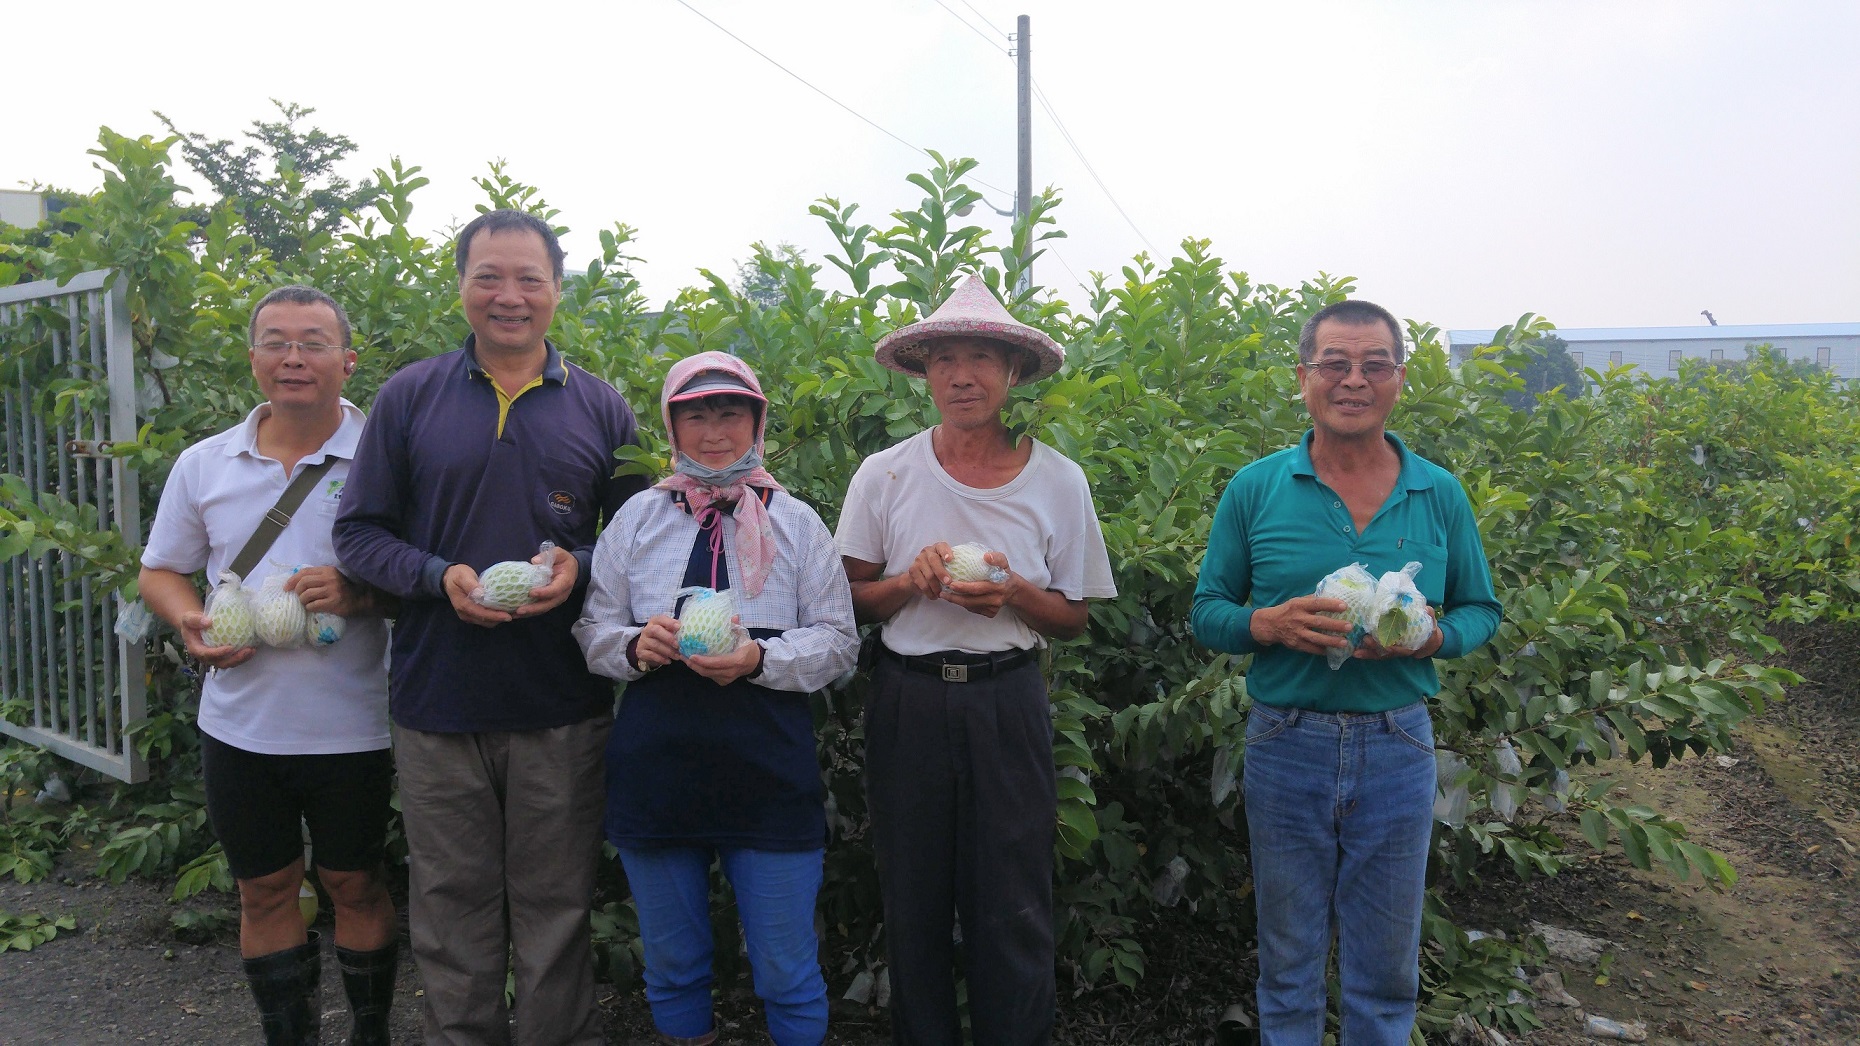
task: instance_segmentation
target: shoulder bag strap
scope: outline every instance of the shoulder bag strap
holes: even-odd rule
[[[332,455],[314,465],[308,466],[290,483],[272,508],[267,511],[264,518],[237,556],[229,569],[244,581],[290,522],[294,513],[323,475],[327,473],[338,460]]]

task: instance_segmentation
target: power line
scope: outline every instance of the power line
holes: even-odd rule
[[[989,46],[1011,60],[1013,56],[1011,51],[1005,48],[961,16],[941,0],[932,0],[953,18],[983,39]],[[959,0],[967,7],[978,15],[991,31],[994,28],[985,15],[978,11],[965,0]],[[999,214],[1011,217],[1015,214],[1013,210],[1003,211],[985,198],[984,203]],[[1012,34],[999,34],[1005,39],[1012,40]],[[1013,202],[1018,194],[1008,194]],[[1003,193],[1007,190],[996,190]]]
[[[789,76],[858,119],[908,148],[929,158],[929,152],[911,143],[900,136],[865,116],[813,84],[793,71],[698,10],[685,0],[677,0],[681,5],[729,37]],[[1042,95],[1042,103],[1072,147],[1074,152],[1091,172],[1090,165],[1064,128],[1056,113]],[[1046,249],[1065,269],[1080,289],[1089,293],[1088,289],[1058,250],[1051,245],[1047,245]],[[961,17],[940,0],[934,0],[953,17],[983,38],[992,47],[1000,48],[983,33]],[[1008,191],[971,175],[970,179],[978,184],[1002,194],[1012,196]],[[1093,177],[1108,198],[1112,196],[1101,181],[1092,170]],[[976,10],[965,0],[960,1],[972,11]],[[1112,198],[1113,205],[1117,207],[1116,200]],[[1137,230],[1139,237],[1143,237],[1141,231]],[[1128,215],[1124,215],[1127,222],[1129,221]],[[1137,229],[1132,222],[1133,230]],[[1118,212],[1123,213],[1120,206]],[[1149,243],[1145,237],[1145,244]],[[976,11],[977,16],[982,14]]]
[[[685,0],[677,0],[678,3],[778,69],[853,116],[908,148],[935,160],[928,151],[911,143],[900,136],[860,113],[799,75],[698,10]],[[1007,193],[1007,191],[977,178],[972,180],[999,193]]]
[[[998,42],[976,27],[941,0],[932,0],[966,28],[980,36],[992,48],[1007,54],[1007,49]],[[985,17],[983,24],[987,24]]]
[[[1053,257],[1058,260],[1071,277],[1076,286],[1089,298],[1091,291],[1079,278],[1076,273],[1058,250],[1050,245],[1042,249],[1049,250]]]
[[[1053,122],[1061,137],[1114,208],[1153,254],[1157,252],[1153,244],[1124,209],[1095,169],[1065,125],[1036,78],[1034,88],[1038,100]],[[985,40],[990,47],[1012,55],[941,0],[932,0],[960,23]],[[992,28],[986,16],[965,0],[959,1]]]
[[[963,26],[978,35],[993,49],[999,50],[1011,59],[1013,54],[976,27],[941,0],[932,0]],[[1079,289],[1089,295],[1089,290],[1057,248],[1049,243],[1041,248],[1059,262]],[[965,0],[958,0],[992,29],[986,16]],[[1014,217],[1013,211],[1002,211],[984,198],[984,203],[999,214]],[[1005,39],[1013,39],[1012,34],[999,34]]]
[[[1121,205],[1087,158],[1064,124],[1044,91],[1036,80],[1034,84],[1035,94],[1041,105],[1052,119],[1063,139],[1119,214],[1152,252],[1156,254],[1156,248]]]
[[[958,0],[967,8],[981,18],[984,24],[993,28],[993,24],[990,19],[966,0]],[[1012,39],[1012,34],[1000,34],[1005,38]]]

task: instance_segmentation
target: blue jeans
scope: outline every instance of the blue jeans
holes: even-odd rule
[[[637,909],[645,962],[646,996],[658,1031],[674,1038],[696,1038],[712,1030],[712,961],[714,945],[709,910],[709,868],[715,852],[735,893],[756,992],[764,1002],[769,1034],[776,1046],[818,1046],[825,1038],[828,1004],[814,927],[815,904],[823,873],[823,851],[681,848],[622,848],[619,853]]]
[[[1244,784],[1258,915],[1259,975],[1257,994],[1262,1046],[1315,1046],[1324,1038],[1326,965],[1332,936],[1338,938],[1343,1046],[1406,1044],[1415,1016],[1421,919],[1436,781],[1431,719],[1424,702],[1388,712],[1369,714],[1328,714],[1254,704],[1247,721]]]

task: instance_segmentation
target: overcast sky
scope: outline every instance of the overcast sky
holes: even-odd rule
[[[1229,267],[1291,286],[1320,271],[1358,277],[1361,295],[1445,328],[1492,327],[1535,311],[1566,327],[1698,324],[1707,308],[1723,323],[1860,321],[1860,148],[1859,3],[1687,0],[1438,0],[1106,3],[1063,0],[713,0],[412,5],[331,0],[312,7],[185,0],[157,5],[106,0],[86,8],[81,29],[55,4],[9,5],[0,17],[12,87],[0,133],[0,187],[38,181],[90,190],[101,182],[87,155],[101,124],[130,135],[161,133],[157,108],[185,129],[233,138],[278,99],[317,108],[311,123],[356,140],[355,177],[398,156],[434,180],[416,196],[415,224],[436,231],[469,217],[481,196],[471,181],[496,157],[560,208],[572,264],[593,254],[596,230],[621,221],[638,228],[643,286],[657,304],[706,268],[732,274],[753,241],[796,243],[818,262],[832,242],[806,208],[819,195],[856,203],[875,226],[922,195],[903,178],[930,161],[791,78],[692,12],[694,8],[910,145],[978,158],[992,203],[1009,208],[1015,179],[1015,87],[1005,34],[1028,13],[1034,77],[1109,192],[1097,186],[1043,108],[1034,108],[1034,184],[1062,189],[1060,257],[1039,264],[1040,280],[1077,303],[1088,270],[1115,273],[1148,243],[1166,259],[1184,237],[1208,238]]]

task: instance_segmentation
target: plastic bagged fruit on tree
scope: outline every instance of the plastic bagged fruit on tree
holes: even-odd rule
[[[1519,788],[1500,779],[1499,774],[1516,779],[1522,772],[1522,762],[1509,740],[1501,740],[1492,753],[1492,761],[1498,774],[1494,775],[1489,791],[1489,803],[1493,811],[1506,822],[1512,821],[1518,808]]]
[[[1607,747],[1608,758],[1613,759],[1621,758],[1623,752],[1622,745],[1616,730],[1611,721],[1601,715],[1596,715],[1593,720],[1593,725]]]
[[[539,548],[540,564],[528,561],[514,560],[496,563],[481,574],[479,586],[470,593],[470,599],[488,608],[510,612],[536,601],[530,594],[532,589],[546,585],[553,579],[554,542],[544,541]]]
[[[210,624],[202,633],[202,641],[213,647],[247,647],[255,645],[255,620],[250,598],[242,586],[240,577],[231,571],[225,571],[220,574],[220,582],[209,594],[205,604],[205,612]]]
[[[969,582],[986,581],[998,584],[1007,581],[1008,571],[986,562],[985,557],[991,550],[977,542],[966,542],[952,548],[952,555],[946,565],[951,580],[957,582]]]
[[[1184,896],[1186,883],[1190,869],[1187,860],[1182,855],[1177,855],[1165,867],[1164,871],[1156,876],[1151,885],[1152,896],[1156,904],[1165,907],[1171,907],[1180,902]]]
[[[155,626],[155,617],[143,600],[125,601],[120,593],[116,597],[118,611],[116,623],[113,630],[119,636],[133,644],[139,644],[144,641]]]
[[[738,607],[734,591],[693,587],[679,590],[674,597],[684,597],[684,601],[678,612],[679,629],[678,633],[679,651],[682,656],[727,654],[736,650],[740,644],[748,639],[747,633],[737,621]]]
[[[1460,755],[1445,749],[1436,749],[1437,790],[1434,806],[1434,816],[1436,820],[1456,828],[1464,825],[1469,807],[1468,764]]]
[[[1567,798],[1572,788],[1572,783],[1566,770],[1559,768],[1553,776],[1550,793],[1542,798],[1546,810],[1552,813],[1565,813],[1568,809]]]

